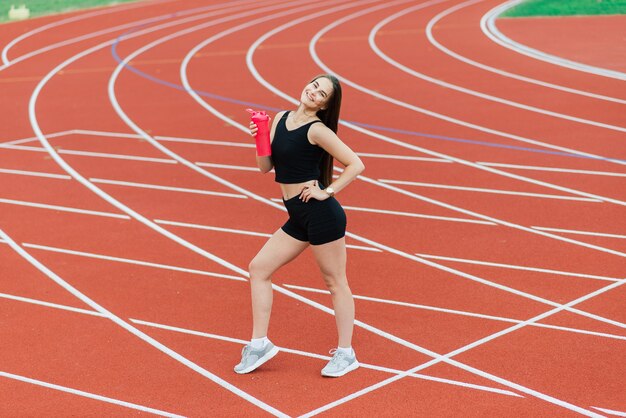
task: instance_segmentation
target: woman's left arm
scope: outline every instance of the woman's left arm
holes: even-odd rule
[[[309,130],[309,141],[314,144],[320,146],[345,167],[343,171],[338,178],[331,182],[327,187],[331,187],[336,194],[343,189],[359,175],[364,170],[365,166],[359,157],[344,143],[340,139],[332,130],[320,123],[316,123],[311,126]],[[311,198],[318,200],[324,200],[330,197],[326,190],[321,190],[317,182],[315,185],[305,187],[299,198],[306,202]]]

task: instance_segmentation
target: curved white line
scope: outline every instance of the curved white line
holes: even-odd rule
[[[432,27],[442,19],[450,14],[475,3],[483,0],[470,0],[454,6],[442,12],[430,21],[428,25],[431,29],[427,33],[430,43],[446,54],[458,60],[486,71],[491,72],[510,78],[537,85],[574,94],[622,104],[626,104],[626,100],[593,93],[542,81],[506,71],[472,60],[453,51],[444,46],[437,41],[432,34]]]
[[[337,74],[338,78],[343,82],[358,90],[377,98],[404,108],[455,124],[463,126],[472,129],[519,141],[557,150],[586,157],[599,158],[622,165],[626,165],[626,161],[616,160],[610,159],[593,154],[554,145],[527,138],[478,125],[425,109],[387,96],[365,87]],[[370,8],[338,20],[327,26],[317,33],[311,41],[309,50],[313,59],[320,68],[329,73],[334,73],[331,69],[323,63],[317,54],[315,47],[318,41],[324,34],[338,26],[348,21],[369,13],[376,10]],[[440,0],[432,0],[431,2],[423,3],[422,7],[442,1]]]
[[[64,289],[90,307],[119,326],[160,351],[221,386],[226,389],[258,406],[268,412],[281,417],[288,417],[288,416],[270,406],[263,403],[257,399],[246,393],[176,352],[149,336],[103,307],[71,285],[32,256],[19,245],[12,240],[5,232],[0,229],[0,238],[7,242],[11,248],[32,265]]]
[[[536,113],[570,121],[593,126],[621,132],[626,132],[626,128],[623,127],[581,118],[528,105],[488,94],[467,88],[432,77],[417,71],[391,58],[380,49],[376,43],[376,35],[384,26],[401,17],[421,8],[421,5],[417,5],[398,12],[379,22],[370,32],[368,38],[369,44],[373,51],[382,59],[394,67],[412,76],[443,87],[473,96]],[[426,29],[427,33],[431,33],[433,27],[429,24]]]
[[[176,0],[155,0],[150,2],[136,3],[104,10],[100,10],[75,16],[58,21],[53,22],[37,28],[23,34],[14,39],[3,48],[1,55],[3,65],[0,70],[5,66],[9,66],[14,60],[8,60],[8,51],[20,42],[39,33],[41,33],[47,30],[68,24],[93,17],[98,17],[103,15],[125,11],[137,8],[150,6]]]
[[[626,74],[618,71],[610,70],[573,61],[537,50],[512,40],[500,32],[497,27],[495,21],[500,14],[520,3],[523,0],[511,0],[494,8],[485,14],[481,20],[481,27],[484,33],[493,41],[504,47],[529,57],[555,65],[600,76],[619,80],[626,81]]]

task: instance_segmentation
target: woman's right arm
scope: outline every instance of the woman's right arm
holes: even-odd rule
[[[263,156],[261,157],[257,155],[256,158],[256,162],[259,169],[262,173],[266,173],[272,170],[274,166],[272,161],[271,156]],[[272,124],[270,135],[270,142],[273,141],[277,121],[281,118],[284,112],[279,112],[276,116]],[[249,127],[251,136],[255,136],[258,129],[256,125],[251,121]]]

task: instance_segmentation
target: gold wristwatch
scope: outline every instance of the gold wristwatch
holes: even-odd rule
[[[331,187],[327,187],[325,190],[325,192],[330,196],[328,197],[333,197],[335,193],[333,188]]]

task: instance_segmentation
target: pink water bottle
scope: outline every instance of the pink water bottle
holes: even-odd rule
[[[257,156],[271,156],[270,134],[269,123],[270,118],[265,111],[257,111],[250,109],[246,110],[252,114],[251,119],[257,126],[258,130],[255,137],[256,142]]]

